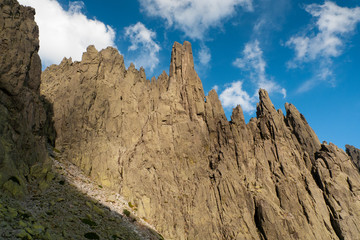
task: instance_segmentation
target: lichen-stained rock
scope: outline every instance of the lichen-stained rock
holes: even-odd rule
[[[349,145],[345,145],[346,151],[346,152],[350,157],[353,162],[360,172],[360,149],[356,148],[353,146]]]
[[[20,6],[16,0],[0,0],[0,117],[0,188],[15,196],[23,196],[26,192],[25,183],[33,178],[30,171],[30,167],[35,164],[40,164],[46,175],[47,170],[50,166],[46,162],[47,157],[45,143],[45,135],[47,123],[46,110],[43,102],[40,97],[39,90],[41,70],[41,62],[38,53],[39,46],[38,33],[38,28],[34,20],[34,16],[35,10],[31,8]]]
[[[259,90],[260,101],[257,108],[257,117],[246,124],[240,105],[233,110],[231,121],[227,120],[215,89],[205,96],[200,79],[195,72],[190,42],[175,43],[172,50],[169,77],[164,71],[157,79],[147,80],[143,69],[136,70],[132,64],[125,70],[123,58],[114,48],[108,48],[99,52],[90,45],[81,62],[74,62],[65,58],[60,65],[48,67],[42,74],[41,92],[54,104],[54,120],[58,135],[56,145],[68,159],[79,166],[102,185],[117,190],[137,208],[140,215],[149,220],[166,239],[339,239],[341,235],[348,239],[360,233],[356,228],[359,223],[360,213],[350,211],[350,206],[355,208],[360,195],[357,190],[359,174],[349,170],[348,159],[341,155],[319,161],[321,145],[317,137],[304,118],[292,104],[286,104],[286,117],[281,111],[275,109],[266,91]],[[326,162],[335,161],[339,169],[339,184],[322,187],[328,179],[319,165],[321,161]],[[339,201],[349,207],[342,208],[342,216],[346,216],[346,220],[341,219],[338,208],[334,213],[328,200],[336,193],[330,186],[336,186],[345,198]]]

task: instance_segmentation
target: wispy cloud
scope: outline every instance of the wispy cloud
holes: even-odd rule
[[[263,52],[259,46],[259,42],[257,39],[246,44],[242,53],[241,57],[236,59],[233,63],[233,65],[249,73],[249,78],[251,82],[254,86],[256,90],[254,94],[250,95],[245,91],[242,88],[243,81],[238,81],[231,84],[220,94],[220,98],[225,108],[228,107],[233,107],[239,104],[241,105],[244,111],[250,113],[255,110],[255,103],[257,100],[257,93],[259,88],[265,89],[270,93],[281,93],[285,99],[287,91],[274,81],[271,79],[269,79],[266,73],[266,63],[263,57]]]
[[[292,1],[284,0],[277,0],[275,5],[272,0],[257,0],[257,7],[256,11],[259,13],[256,21],[253,27],[253,37],[262,37],[263,40],[265,35],[266,38],[270,38],[274,36],[274,31],[278,31],[282,29],[282,26],[286,20],[288,14],[291,7]]]
[[[320,82],[327,82],[334,84],[333,73],[331,69],[332,59],[341,55],[345,45],[345,41],[350,34],[353,33],[357,24],[360,20],[360,7],[351,8],[341,7],[330,1],[326,1],[323,5],[313,4],[306,6],[305,10],[318,20],[312,24],[307,32],[299,34],[290,38],[286,43],[287,46],[294,49],[296,55],[294,59],[288,63],[289,67],[294,68],[305,62],[318,61],[319,67],[315,74],[314,78],[307,81],[298,89],[299,92],[303,92],[309,90]]]
[[[209,63],[211,59],[211,54],[209,48],[204,45],[203,45],[200,50],[198,54],[199,59],[200,63],[204,66],[207,66]]]
[[[237,7],[240,6],[247,11],[253,11],[252,0],[185,0],[181,1],[175,0],[139,0],[142,10],[150,16],[159,17],[166,20],[168,27],[173,27],[184,32],[186,36],[195,39],[202,40],[205,34],[210,27],[219,26],[223,20],[231,16],[235,13]]]
[[[282,93],[285,98],[286,96],[286,90],[278,85],[276,82],[268,78],[265,70],[266,66],[266,62],[263,58],[263,52],[259,46],[259,42],[257,39],[246,44],[244,49],[242,53],[242,57],[236,59],[233,63],[233,65],[239,68],[248,72],[250,77],[250,80],[256,85],[257,89],[261,88],[266,89],[269,93],[274,92]]]
[[[315,71],[314,76],[307,80],[299,86],[297,90],[295,91],[298,93],[302,93],[306,92],[323,83],[326,83],[334,87],[335,85],[335,79],[334,74],[331,68],[332,62],[331,60],[323,60],[318,62],[316,73]]]
[[[255,40],[255,41],[247,43],[242,53],[242,57],[241,58],[237,58],[233,63],[233,65],[239,68],[246,70],[251,71],[257,75],[262,79],[266,78],[265,77],[265,68],[266,64],[262,56],[263,54],[262,50],[260,49],[258,40]]]
[[[64,57],[72,57],[73,60],[81,60],[82,53],[86,50],[87,46],[94,45],[98,50],[110,46],[114,46],[115,32],[111,27],[95,19],[89,19],[81,12],[85,4],[81,1],[71,2],[68,11],[64,10],[56,0],[18,0],[21,4],[33,7],[36,9],[35,19],[39,27],[40,35],[40,49],[39,53],[42,60],[43,65],[47,66],[51,64],[58,64]]]
[[[148,29],[145,25],[140,22],[125,28],[125,36],[130,40],[131,46],[127,49],[130,51],[137,51],[138,57],[134,61],[136,66],[141,66],[148,69],[152,72],[159,62],[158,54],[160,50],[159,46],[154,40],[156,37],[156,33]]]

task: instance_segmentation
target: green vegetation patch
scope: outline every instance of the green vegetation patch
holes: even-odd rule
[[[126,209],[123,209],[123,214],[127,216],[128,218],[130,215],[130,211]]]
[[[82,218],[81,220],[80,218],[81,222],[84,222],[82,223],[86,224],[92,227],[95,226],[97,226],[97,223],[91,220],[86,218]]]

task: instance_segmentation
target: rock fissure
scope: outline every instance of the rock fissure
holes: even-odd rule
[[[265,230],[264,230],[262,225],[262,221],[264,221],[261,211],[261,206],[258,206],[255,199],[254,198],[255,211],[254,216],[254,220],[258,233],[260,237],[260,239],[267,240],[268,240]]]

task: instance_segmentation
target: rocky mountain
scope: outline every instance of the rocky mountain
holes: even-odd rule
[[[46,176],[51,167],[50,163],[47,159],[47,153],[45,144],[48,138],[54,140],[54,133],[51,131],[50,122],[47,117],[47,110],[50,110],[49,105],[40,96],[39,85],[40,87],[41,62],[38,52],[39,47],[38,32],[38,28],[34,20],[34,9],[24,7],[19,5],[16,1],[10,0],[0,0],[0,97],[0,186],[6,194],[18,197],[24,196],[27,192],[26,183],[34,180],[39,181],[40,187],[43,188],[47,185],[46,181]]]
[[[34,10],[19,5],[16,0],[0,0],[0,220],[0,239],[161,239],[162,237],[147,227],[141,226],[141,222],[150,223],[167,239],[358,239],[360,234],[360,175],[357,167],[359,150],[348,145],[346,152],[332,144],[321,143],[301,113],[291,104],[285,104],[286,113],[275,109],[266,91],[260,90],[256,117],[246,123],[240,105],[234,109],[229,122],[226,117],[216,92],[212,89],[206,97],[201,82],[195,70],[190,42],[174,43],[171,55],[169,75],[164,72],[157,78],[147,79],[144,69],[136,70],[133,64],[126,70],[123,58],[116,49],[110,47],[99,52],[91,45],[78,63],[65,58],[60,65],[52,65],[42,73],[39,55],[38,28],[34,20]],[[77,166],[96,183],[81,175],[73,164]]]
[[[146,219],[167,239],[358,239],[360,234],[360,175],[349,155],[333,144],[321,143],[301,113],[291,104],[285,104],[286,113],[275,109],[266,91],[260,90],[256,117],[246,123],[240,105],[234,109],[229,122],[226,117],[216,92],[212,89],[206,97],[201,82],[195,70],[190,42],[174,43],[171,55],[169,75],[164,72],[156,79],[147,80],[144,69],[136,70],[133,64],[126,70],[123,58],[116,49],[110,47],[99,52],[92,46],[88,47],[80,63],[64,58],[60,65],[52,65],[41,74],[41,92],[53,106],[54,114],[53,121],[57,133],[56,146],[64,157],[79,167],[100,185],[118,192],[134,207],[141,218]]]

